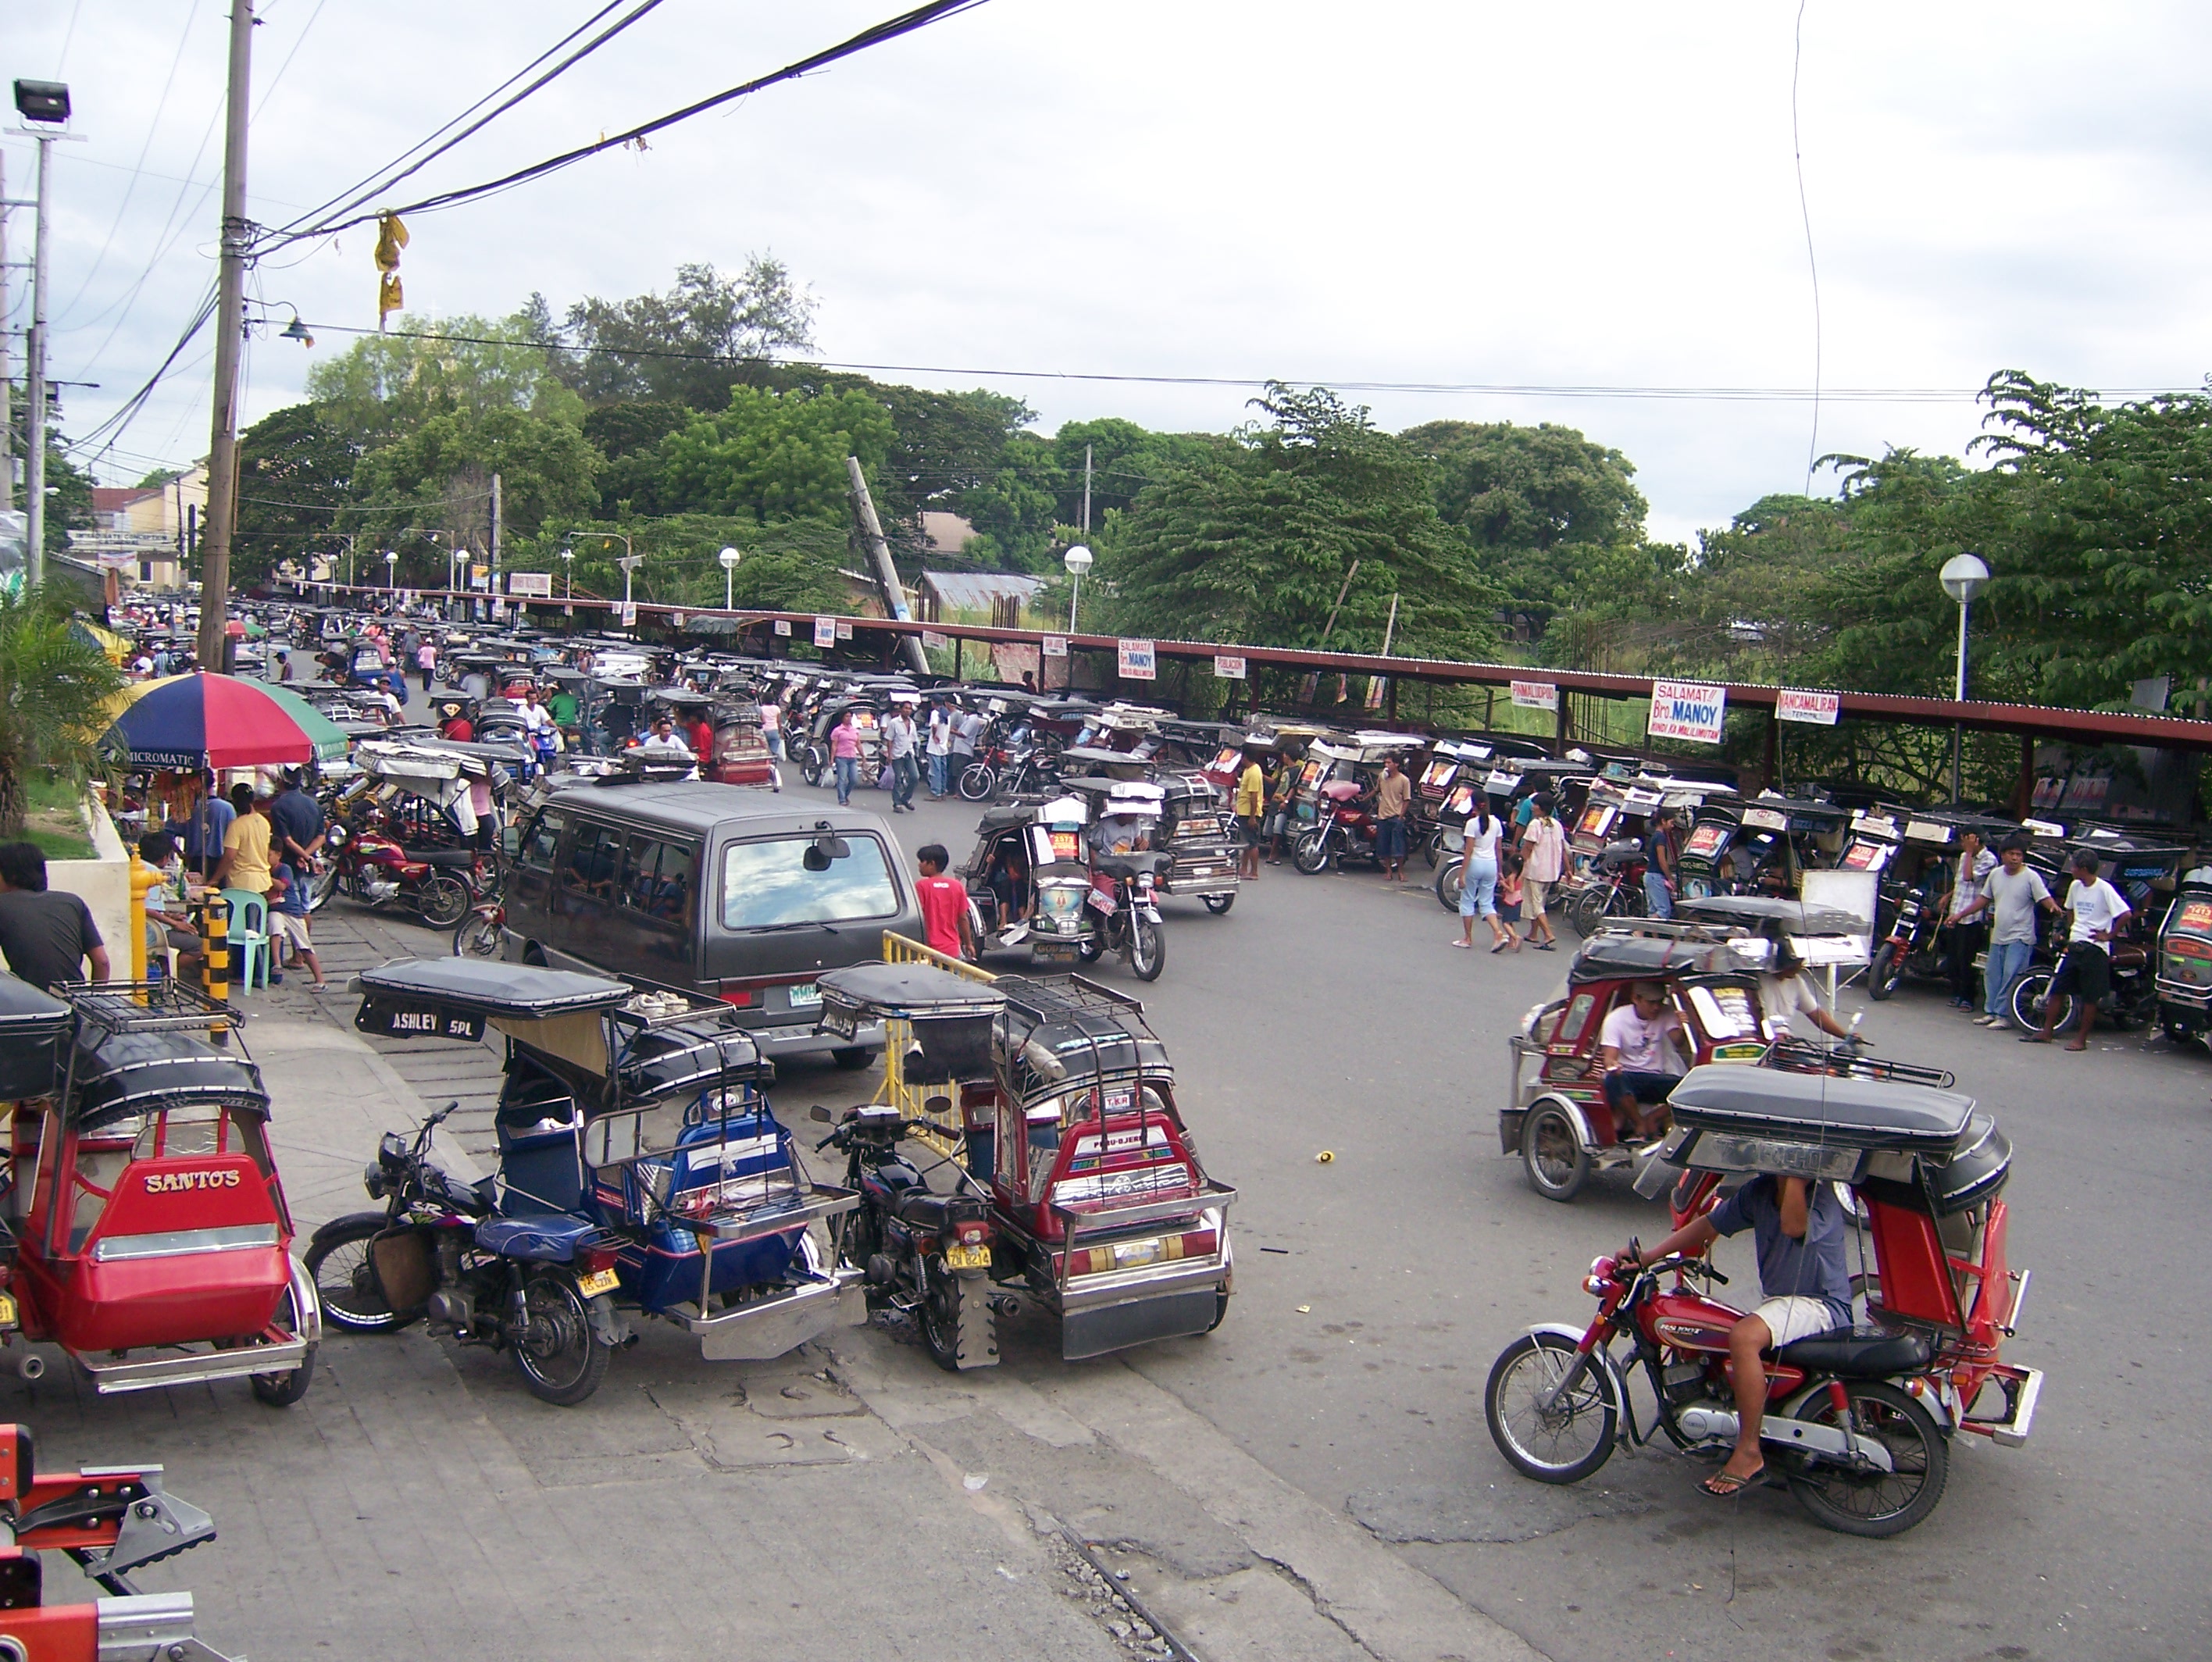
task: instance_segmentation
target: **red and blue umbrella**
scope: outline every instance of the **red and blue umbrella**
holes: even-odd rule
[[[348,738],[335,725],[293,692],[265,682],[197,671],[133,684],[121,694],[105,741],[127,751],[129,762],[140,767],[178,769],[230,768],[291,764],[341,758],[347,754]]]

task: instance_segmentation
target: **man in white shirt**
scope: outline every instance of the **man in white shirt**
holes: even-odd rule
[[[1634,1120],[1637,1137],[1647,1140],[1659,1134],[1665,1119],[1664,1106],[1680,1077],[1666,1068],[1666,1046],[1668,1040],[1686,1065],[1694,1058],[1679,1013],[1668,1009],[1666,987],[1657,983],[1639,983],[1632,990],[1631,1002],[1619,1006],[1607,1016],[1600,1030],[1600,1062],[1605,1100],[1616,1113]]]
[[[1970,1012],[1973,1010],[1973,960],[1982,950],[1989,922],[1986,883],[1997,867],[1997,860],[1972,829],[1961,833],[1961,854],[1954,863],[1951,898],[1945,921],[1947,930],[1946,967],[1953,990],[1953,1008]]]
[[[2099,863],[2094,854],[2085,849],[2076,852],[2070,862],[2074,876],[2062,907],[2071,915],[2068,948],[2050,985],[2039,1033],[2021,1035],[2023,1042],[2050,1043],[2063,995],[2070,993],[2082,1006],[2075,1037],[2065,1046],[2069,1052],[2086,1051],[2100,1002],[2110,994],[2110,944],[2133,914],[2124,898],[2099,875]]]
[[[2014,981],[2028,968],[2037,941],[2037,909],[2055,913],[2059,909],[2039,873],[2026,864],[2027,844],[2023,837],[2008,838],[2002,847],[2000,867],[1985,880],[1984,888],[1992,923],[1984,974],[1984,1012],[1978,1024],[1994,1029],[2008,1025],[2007,995]]]
[[[1836,1038],[1848,1037],[1850,1030],[1828,1009],[1796,952],[1794,941],[1787,934],[1777,933],[1773,937],[1775,951],[1772,970],[1759,976],[1761,1014],[1770,1039],[1790,1037],[1793,1018],[1801,1016],[1817,1029]]]
[[[916,737],[914,721],[904,705],[895,706],[882,725],[885,751],[891,770],[891,811],[914,811],[911,798],[918,778],[914,755]]]
[[[954,723],[951,713],[941,701],[933,706],[928,719],[926,753],[929,761],[932,801],[942,801],[948,793],[950,765]]]

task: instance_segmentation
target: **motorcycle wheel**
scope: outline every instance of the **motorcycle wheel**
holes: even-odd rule
[[[1904,955],[1894,942],[1883,944],[1875,953],[1868,974],[1867,987],[1869,997],[1877,1001],[1886,1001],[1895,991],[1901,981],[1904,972]]]
[[[1522,1125],[1522,1149],[1524,1169],[1533,1189],[1544,1198],[1563,1203],[1572,1201],[1585,1182],[1591,1168],[1590,1158],[1580,1147],[1565,1110],[1552,1103],[1532,1108]]]
[[[297,1366],[287,1371],[252,1375],[250,1383],[253,1398],[265,1406],[289,1407],[303,1398],[311,1385],[319,1347],[312,1344],[307,1348]],[[298,1334],[301,1325],[301,1317],[295,1293],[288,1287],[272,1324],[288,1332]]]
[[[552,1405],[574,1406],[587,1399],[600,1386],[608,1368],[610,1351],[592,1335],[587,1309],[572,1274],[563,1269],[544,1265],[531,1272],[524,1283],[525,1329],[507,1335],[515,1364],[531,1393]]]
[[[1205,906],[1210,913],[1217,916],[1224,915],[1231,909],[1237,897],[1236,894],[1232,893],[1228,895],[1203,896]]]
[[[325,1322],[351,1332],[372,1333],[398,1331],[418,1318],[420,1310],[394,1311],[385,1299],[369,1256],[371,1240],[391,1227],[390,1220],[381,1212],[360,1214],[335,1220],[317,1232],[301,1261],[316,1287]]]
[[[1325,834],[1316,832],[1305,834],[1298,839],[1293,846],[1293,865],[1303,875],[1316,875],[1326,870],[1330,862],[1330,849]]]
[[[1518,1337],[1500,1354],[1490,1374],[1485,1394],[1486,1419],[1498,1450],[1524,1476],[1543,1483],[1564,1484],[1589,1477],[1603,1466],[1613,1451],[1620,1415],[1610,1373],[1597,1362],[1547,1410],[1539,1407],[1539,1399],[1572,1368],[1578,1355],[1572,1342],[1561,1335],[1533,1332]]]
[[[1103,945],[1097,933],[1094,932],[1080,939],[1078,947],[1078,955],[1080,961],[1088,963],[1096,963],[1103,954]]]
[[[1888,1450],[1894,1469],[1889,1472],[1857,1472],[1823,1462],[1790,1477],[1790,1487],[1802,1506],[1824,1527],[1855,1536],[1879,1538],[1901,1534],[1924,1519],[1939,1501],[1948,1478],[1948,1446],[1929,1416],[1909,1394],[1883,1381],[1844,1381],[1850,1430],[1879,1441]],[[1843,1423],[1828,1389],[1816,1389],[1799,1410],[1799,1417],[1820,1424]]]
[[[1147,982],[1156,980],[1163,971],[1167,954],[1164,925],[1140,919],[1133,920],[1128,955],[1130,968],[1138,980]]]
[[[453,955],[483,959],[495,959],[500,955],[503,930],[496,913],[492,909],[477,908],[461,922],[454,933]]]
[[[446,929],[455,926],[466,916],[474,902],[467,887],[459,880],[441,873],[434,873],[423,883],[416,904],[425,923],[433,928]]]
[[[1447,911],[1456,914],[1464,887],[1464,860],[1455,859],[1445,863],[1440,870],[1433,887],[1438,901]]]
[[[800,772],[805,783],[811,786],[818,786],[824,773],[823,760],[817,752],[810,749],[801,761]]]
[[[1578,937],[1587,937],[1595,933],[1609,912],[1612,893],[1609,889],[1593,887],[1578,895],[1568,909],[1568,923]]]
[[[988,801],[994,794],[997,783],[994,771],[988,764],[975,763],[962,770],[957,781],[957,791],[962,798],[972,803]]]
[[[2071,994],[2057,994],[2057,1009],[2049,1010],[2053,998],[2049,990],[2055,972],[2047,967],[2027,970],[2010,985],[2005,995],[2005,1007],[2011,1021],[2022,1032],[2033,1033],[2042,1030],[2047,1013],[2051,1016],[2051,1031],[2056,1035],[2070,1030],[2077,1017],[2077,1004]]]
[[[1424,840],[1421,852],[1426,865],[1432,870],[1437,867],[1443,857],[1443,833],[1439,829]]]
[[[995,1365],[999,1357],[994,1320],[986,1282],[948,1274],[940,1266],[930,1275],[930,1289],[920,1303],[920,1326],[932,1360],[949,1372]]]
[[[337,863],[334,860],[326,860],[321,870],[312,873],[309,883],[308,906],[311,913],[321,909],[337,890],[338,884]]]

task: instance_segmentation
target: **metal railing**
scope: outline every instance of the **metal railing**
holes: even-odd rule
[[[930,1108],[924,1086],[909,1083],[905,1077],[905,1054],[915,1040],[911,1022],[894,1018],[885,1022],[884,1078],[874,1102],[896,1107],[902,1119],[923,1121],[940,1129],[915,1133],[919,1139],[951,1160],[965,1161],[964,1122],[958,1097],[959,1084],[953,1083],[948,1106],[941,1109]],[[883,936],[883,956],[885,962],[927,964],[981,984],[993,984],[999,978],[985,969],[888,930]]]

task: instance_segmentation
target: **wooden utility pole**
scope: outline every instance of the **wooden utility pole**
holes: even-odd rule
[[[214,319],[216,332],[205,543],[198,658],[203,669],[214,672],[228,667],[225,655],[231,550],[237,513],[237,383],[243,325],[243,286],[251,233],[246,218],[246,173],[253,0],[232,0],[218,297]]]
[[[908,622],[911,616],[857,456],[848,456],[848,475],[852,496],[877,576],[877,580],[889,616]],[[902,652],[911,670],[925,676],[932,673],[918,634],[902,635]]]
[[[1333,631],[1337,617],[1352,582],[1356,578],[1361,561],[1355,558],[1347,573],[1325,626],[1321,643],[1324,648]]]

